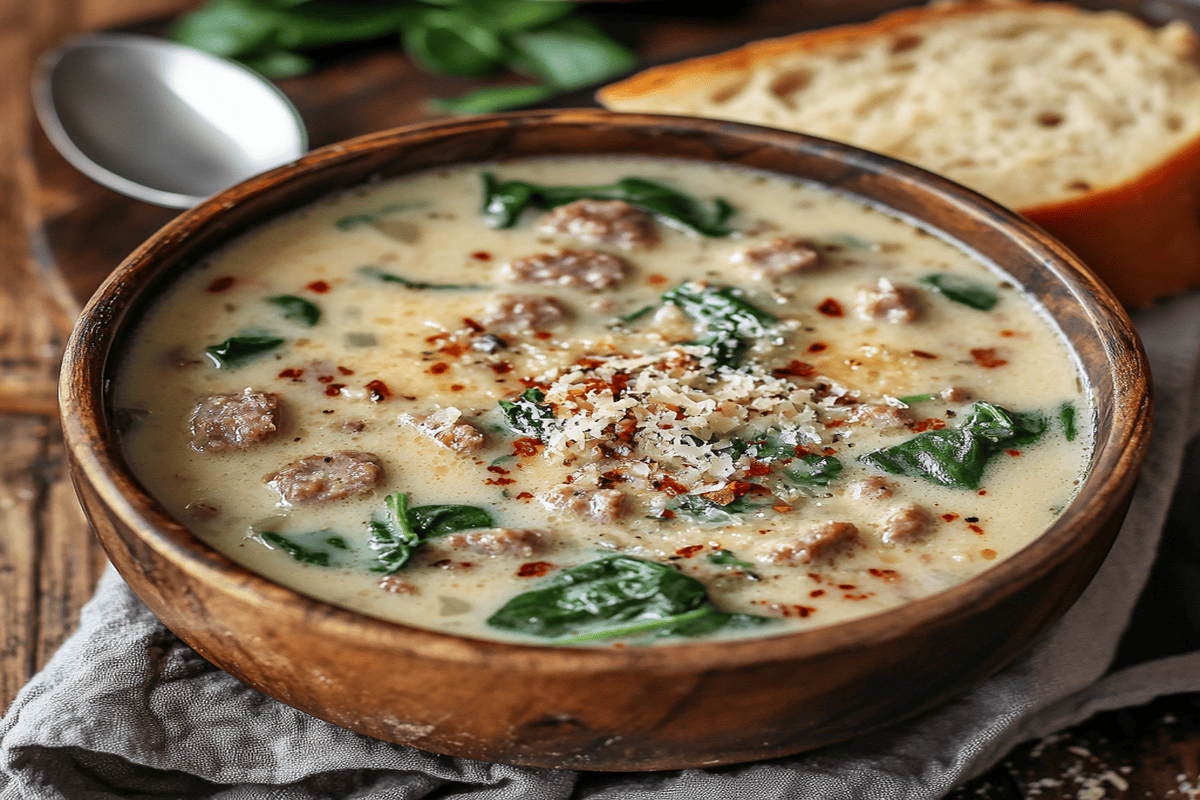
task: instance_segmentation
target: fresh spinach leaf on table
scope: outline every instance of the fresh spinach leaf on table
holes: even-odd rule
[[[483,76],[509,69],[539,81],[533,86],[488,88],[437,103],[447,114],[495,111],[543,101],[556,94],[606,80],[636,67],[636,55],[578,14],[575,3],[538,0],[398,0],[352,3],[323,0],[210,0],[204,6],[181,17],[168,33],[172,39],[207,52],[240,61],[271,78],[293,77],[311,71],[316,63],[303,51],[395,35],[408,56],[423,69],[438,75]]]
[[[621,555],[610,555],[561,571],[545,585],[513,597],[487,620],[488,625],[505,630],[552,639],[557,644],[569,644],[621,637],[695,636],[717,630],[759,626],[771,622],[769,618],[720,611],[712,604],[702,583],[670,567]]]

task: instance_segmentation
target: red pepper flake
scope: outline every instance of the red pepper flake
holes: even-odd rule
[[[981,489],[979,490],[978,490],[977,494],[982,496],[987,494],[987,490],[985,489]]]
[[[299,368],[288,368],[283,370],[278,374],[278,378],[284,379],[287,378],[295,379],[300,378],[303,374],[304,370]]]
[[[332,383],[326,387],[325,392],[326,396],[336,396],[340,395],[342,389],[346,387],[346,384],[342,384]]]
[[[922,432],[928,430],[939,430],[946,427],[946,422],[938,418],[928,418],[918,422],[913,426],[913,430],[917,432]]]
[[[752,492],[762,491],[762,487],[757,484],[735,480],[718,490],[703,494],[704,497],[722,506],[727,505],[739,497]]]
[[[539,331],[534,333],[534,337],[538,339],[543,341],[551,339],[553,335],[550,331]]]
[[[1007,338],[1011,338],[1016,336],[1016,332],[1012,330],[1005,329],[1000,331],[999,334],[1002,337]]]
[[[511,472],[497,465],[491,465],[487,467],[487,471],[502,475],[506,475]]]
[[[1013,457],[1018,457],[1021,455],[1021,451],[1016,449],[1008,449],[1004,452]]]
[[[335,376],[329,375],[319,376],[317,379],[319,382],[327,384],[333,382]]]
[[[670,509],[664,509],[660,515],[661,519],[668,520],[675,518],[676,515],[674,511]]]
[[[492,479],[490,478],[484,481],[485,485],[498,485],[502,486],[506,485],[510,485],[516,482],[515,479],[505,478],[498,478]]]
[[[817,598],[825,595],[826,591],[822,589],[817,589],[810,592],[809,596],[813,598]]]
[[[460,342],[453,342],[441,347],[438,351],[451,357],[459,357],[466,353],[468,349],[466,345]]]
[[[816,309],[824,315],[831,317],[841,317],[845,315],[842,307],[838,301],[833,298],[826,298]]]
[[[1007,360],[997,357],[995,348],[974,348],[969,351],[976,364],[984,368],[995,368],[1008,364]]]
[[[489,368],[496,374],[505,374],[511,371],[513,368],[512,364],[508,362],[500,362],[493,364],[488,364]]]
[[[985,534],[983,528],[975,524],[969,524],[968,528],[977,534],[981,535]]]
[[[471,258],[481,261],[489,261],[492,259],[492,255],[486,251],[477,251],[471,254]]]
[[[844,424],[844,420],[837,419],[831,420],[825,423],[825,428],[836,428],[841,426]]]
[[[836,588],[846,591],[854,590],[857,588],[855,584],[838,584]]]
[[[822,342],[814,342],[807,347],[807,352],[812,353],[819,353],[825,351],[828,347],[828,345]]]
[[[824,447],[821,453],[825,456],[831,456],[836,455],[837,452],[835,448],[829,447]]]
[[[453,384],[449,387],[451,391],[457,392],[464,390],[466,387],[462,384]]]
[[[542,562],[529,562],[521,565],[516,573],[518,577],[539,577],[547,574],[550,570],[555,568],[555,565],[549,562]]]
[[[317,294],[323,294],[328,292],[331,288],[329,283],[323,280],[319,280],[309,283],[305,288]]]
[[[389,387],[381,380],[376,379],[367,383],[365,388],[368,390],[371,400],[375,402],[380,402],[390,397],[392,393]]]
[[[996,551],[989,548],[990,549],[984,549],[980,551],[980,555],[983,559],[988,560],[993,560],[997,557],[998,553]]]
[[[484,326],[471,318],[465,317],[463,319],[464,325],[474,332],[479,333],[485,330]]]
[[[784,617],[789,617],[794,615],[802,618],[806,618],[811,614],[817,612],[817,608],[799,605],[793,605],[789,606],[781,604],[771,604],[770,610]]]
[[[516,499],[525,500],[531,499],[535,496],[531,493],[526,491],[523,491],[516,495]]]
[[[957,513],[949,512],[940,516],[944,521],[948,523],[953,521],[959,518],[959,515]]]
[[[652,486],[655,490],[663,492],[673,497],[684,494],[688,491],[686,487],[681,484],[669,475],[652,481]]]
[[[600,475],[597,480],[597,484],[599,488],[606,489],[616,484],[627,482],[629,478],[619,469],[613,469],[605,472]]]
[[[868,592],[861,594],[857,595],[853,595],[848,593],[843,595],[843,599],[856,601],[868,599],[875,594]]]
[[[816,368],[811,365],[798,360],[793,360],[787,366],[774,369],[772,372],[775,377],[782,378],[794,376],[795,377],[808,377],[814,374]]]
[[[544,445],[542,441],[533,437],[522,437],[513,441],[512,444],[514,454],[520,456],[533,456],[537,454]]]
[[[914,349],[910,351],[911,355],[916,358],[931,360],[938,359],[937,355],[921,350]]]
[[[347,368],[343,366],[338,366],[337,369],[342,375],[348,376],[354,374],[354,370]]]
[[[441,332],[425,337],[425,342],[432,344],[448,339],[451,335],[446,332]]]
[[[747,477],[757,477],[767,475],[771,473],[771,466],[767,463],[754,460],[751,460],[748,466],[743,470],[743,474]]]
[[[684,558],[690,558],[705,549],[703,545],[694,545],[692,546],[687,546],[680,548],[675,551],[675,554]]]
[[[439,375],[445,373],[450,367],[450,365],[444,362],[437,362],[432,365],[428,371],[432,374]]]
[[[662,285],[668,282],[668,278],[660,274],[652,274],[647,277],[647,283],[650,285]]]
[[[772,509],[778,513],[788,513],[793,510],[792,506],[785,503],[780,502],[772,505]],[[761,531],[761,533],[766,533],[766,531]]]
[[[227,290],[235,283],[235,278],[231,276],[225,276],[216,279],[211,282],[205,290],[211,293],[219,293]]]
[[[893,582],[899,580],[899,574],[896,570],[877,568],[871,568],[867,571],[870,575],[888,582]]]

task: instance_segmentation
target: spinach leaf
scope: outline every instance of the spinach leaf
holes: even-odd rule
[[[205,351],[209,358],[217,368],[234,368],[242,365],[258,356],[281,346],[285,340],[281,338],[265,335],[232,337],[219,344],[206,347]]]
[[[531,437],[544,441],[547,431],[547,426],[553,424],[555,420],[553,411],[549,406],[544,404],[545,396],[542,391],[534,387],[529,387],[513,401],[499,401],[499,405],[507,423],[511,429],[523,436]]]
[[[762,579],[758,573],[754,571],[754,565],[738,558],[730,551],[725,549],[722,549],[707,555],[707,560],[711,563],[720,566],[726,566],[733,567],[741,571],[744,576],[750,580],[755,581],[761,581]]]
[[[349,231],[361,226],[377,222],[381,218],[403,211],[416,210],[428,207],[429,203],[424,201],[414,201],[386,206],[374,212],[352,214],[335,220],[334,224],[340,231]]]
[[[1076,411],[1074,404],[1068,401],[1060,406],[1058,415],[1060,424],[1063,430],[1064,436],[1068,441],[1074,441],[1077,435],[1077,431],[1075,423]]]
[[[396,492],[385,499],[386,517],[382,520],[371,520],[368,525],[371,534],[367,545],[375,552],[378,563],[372,570],[392,574],[405,567],[417,549],[437,537],[459,531],[495,527],[491,513],[480,507],[461,505],[433,505],[409,507],[407,494]]]
[[[733,287],[696,286],[695,284],[685,284],[665,292],[661,297],[662,301],[674,304],[690,318],[705,328],[705,335],[689,343],[707,347],[718,366],[738,367],[749,346],[746,339],[763,337],[769,328],[778,318],[742,299]]]
[[[330,529],[326,529],[295,536],[286,537],[274,531],[265,531],[257,536],[269,546],[277,548],[299,562],[326,567],[332,565],[332,554],[329,550],[319,548],[320,544],[340,550],[348,550],[349,547],[345,540]]]
[[[1005,449],[1035,442],[1046,429],[1046,420],[1038,414],[1015,413],[990,403],[976,401],[971,412],[959,427],[925,431],[902,443],[863,455],[859,459],[890,473],[917,477],[952,488],[976,490],[990,460]]]
[[[990,288],[972,280],[948,273],[934,273],[922,277],[920,281],[931,287],[935,291],[942,294],[948,299],[975,309],[986,311],[994,307],[998,301],[998,295]]]
[[[554,639],[561,645],[625,636],[699,635],[723,628],[749,627],[770,622],[768,618],[723,612],[716,609],[701,582],[669,567],[620,555],[610,555],[561,571],[543,587],[526,592],[511,599],[487,620],[488,625],[505,630]]]
[[[314,326],[319,322],[321,315],[320,307],[308,300],[297,296],[287,295],[282,295],[265,298],[268,302],[272,303],[280,308],[285,319],[297,321],[307,326]]]
[[[493,227],[502,228],[513,227],[527,208],[547,210],[581,199],[622,200],[666,220],[710,237],[724,237],[734,231],[725,224],[734,212],[733,207],[725,200],[716,197],[710,210],[693,197],[648,180],[636,177],[628,177],[609,185],[585,186],[555,186],[539,185],[517,180],[499,182],[492,173],[483,173],[484,197],[482,213],[486,222]]]
[[[828,487],[838,476],[844,467],[836,457],[813,454],[809,454],[798,459],[794,466],[782,472],[788,481],[798,485],[802,492],[811,496],[818,494],[818,490]]]
[[[405,52],[426,70],[442,75],[481,76],[508,68],[537,78],[542,99],[562,91],[611,78],[636,66],[636,56],[597,27],[576,14],[576,3],[535,0],[377,0],[373,2],[348,3],[329,0],[209,0],[203,7],[183,16],[168,33],[172,39],[208,52],[241,61],[272,78],[292,77],[314,69],[315,61],[299,52],[341,43],[375,39],[399,33]],[[527,95],[511,94],[505,101],[495,96],[486,110],[499,110],[533,102]]]
[[[374,266],[369,265],[358,268],[361,274],[386,282],[397,283],[412,289],[423,290],[458,290],[471,291],[488,289],[489,287],[480,285],[460,284],[443,284],[417,281],[411,280],[395,274],[384,271]]]
[[[686,494],[678,497],[675,502],[674,510],[683,514],[699,522],[714,522],[724,524],[741,521],[740,515],[759,509],[762,505],[751,503],[745,495],[737,497],[728,504],[723,505],[700,495]]]
[[[898,398],[898,400],[908,406],[914,405],[920,403],[929,401],[935,398],[936,395],[932,394],[918,394],[916,395],[911,395]]]

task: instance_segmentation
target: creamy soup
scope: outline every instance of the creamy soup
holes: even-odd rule
[[[112,398],[128,462],[147,489],[204,542],[261,575],[322,600],[377,617],[469,636],[599,646],[780,633],[861,617],[954,586],[1016,552],[1040,534],[1073,497],[1090,460],[1092,409],[1076,363],[1058,332],[1020,290],[979,259],[904,220],[805,182],[725,166],[645,159],[540,159],[454,168],[369,186],[322,201],[245,235],[190,270],[145,316],[125,353]]]

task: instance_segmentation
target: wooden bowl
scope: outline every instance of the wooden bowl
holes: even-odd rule
[[[525,765],[596,770],[678,769],[770,758],[830,744],[927,710],[1001,667],[1066,610],[1090,580],[1119,529],[1147,444],[1151,414],[1147,363],[1131,324],[1112,296],[1065,248],[1026,220],[956,185],[885,157],[804,135],[717,121],[568,109],[456,119],[373,134],[315,151],[298,161],[227,190],[169,223],[124,262],[87,305],[67,348],[60,387],[63,424],[79,496],[114,565],[155,614],[200,654],[254,688],[310,714],[374,737],[445,754]],[[136,483],[118,448],[106,389],[122,339],[161,288],[222,243],[267,219],[376,176],[392,177],[440,165],[549,154],[645,154],[733,163],[810,179],[908,216],[1004,266],[1015,281],[1037,296],[1074,347],[1095,395],[1098,420],[1093,467],[1078,497],[1036,542],[965,584],[877,615],[814,630],[760,639],[621,649],[554,648],[461,638],[374,619],[318,602],[253,574],[201,543]]]

